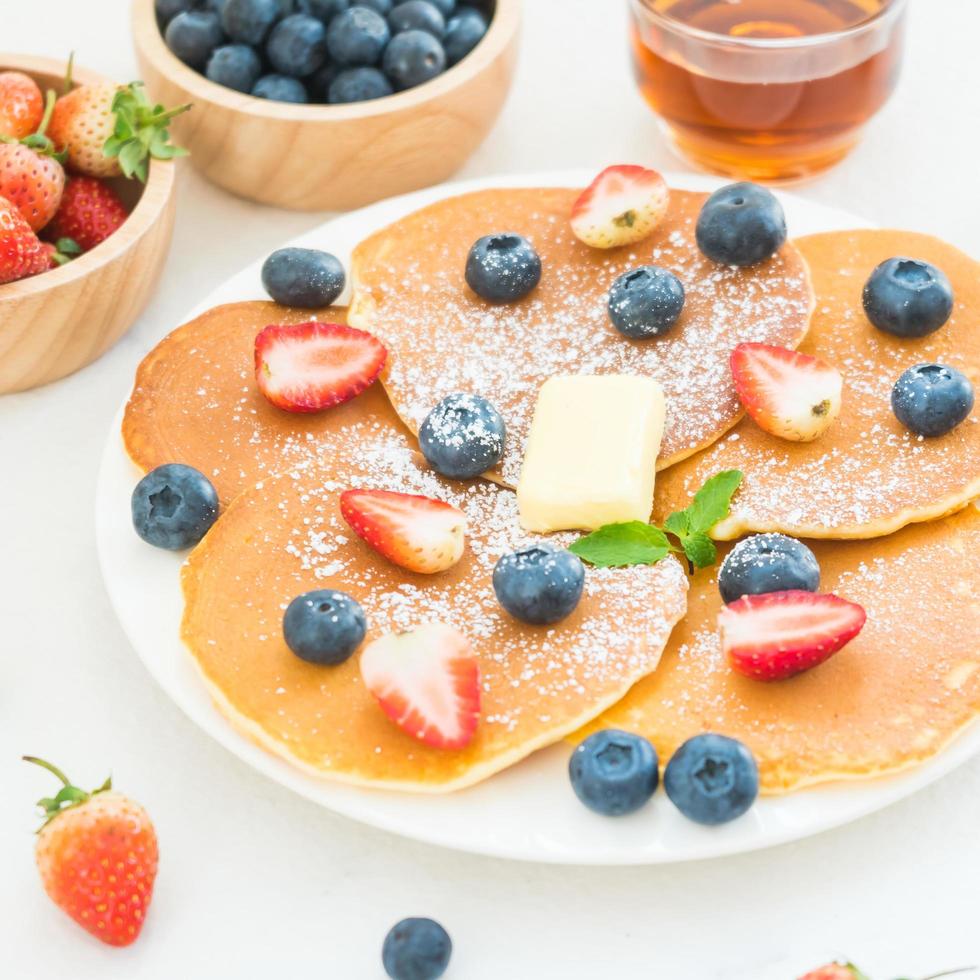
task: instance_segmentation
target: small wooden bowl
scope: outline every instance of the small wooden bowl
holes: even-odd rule
[[[160,276],[173,231],[175,170],[172,162],[152,161],[146,185],[121,178],[113,184],[131,212],[123,225],[101,245],[67,264],[33,277],[0,286],[0,394],[28,389],[62,378],[94,361],[127,331],[144,307]],[[44,90],[62,91],[65,63],[47,58],[0,53],[0,70],[15,69],[32,76]],[[78,84],[108,82],[106,78],[76,65],[72,76]]]
[[[174,120],[175,139],[191,151],[190,162],[216,184],[247,199],[294,210],[346,210],[441,182],[461,167],[487,135],[503,105],[514,73],[519,35],[521,0],[497,0],[489,31],[472,53],[442,75],[422,86],[374,101],[345,105],[297,105],[260,99],[217,85],[179,61],[166,47],[155,19],[153,0],[134,0],[132,11],[135,46],[141,73],[154,97],[168,106],[192,102],[195,110]]]

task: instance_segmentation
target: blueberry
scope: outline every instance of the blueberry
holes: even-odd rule
[[[446,66],[446,57],[440,41],[427,32],[418,30],[409,30],[394,36],[384,52],[383,69],[397,90],[403,90],[423,84],[442,73]]]
[[[149,472],[137,485],[132,494],[131,505],[133,525],[138,535],[151,545],[170,550],[181,550],[197,545],[217,519],[219,506],[218,496],[211,482],[200,472],[192,467],[181,464],[165,464]]]
[[[222,44],[223,36],[220,19],[217,14],[211,11],[194,11],[182,12],[171,20],[165,31],[165,42],[173,54],[183,62],[191,67],[200,70],[204,68],[213,49]]]
[[[456,0],[427,0],[435,7],[436,7],[444,19],[448,18],[454,13],[456,5]]]
[[[329,88],[338,75],[345,69],[341,67],[328,62],[319,69],[305,81],[311,100],[316,102],[325,103],[329,102]]]
[[[702,207],[696,227],[697,244],[703,254],[713,261],[727,265],[750,266],[770,258],[786,242],[787,232],[784,212],[776,197],[767,189],[748,182],[741,182],[726,186],[713,193]]]
[[[758,794],[758,768],[753,755],[744,744],[728,737],[715,734],[700,734],[689,739],[678,748],[666,766],[664,774],[664,787],[669,798],[685,817],[702,824],[717,825],[736,819],[750,809]]]
[[[297,11],[317,18],[326,25],[336,16],[349,8],[351,0],[297,0]]]
[[[360,605],[348,593],[332,590],[317,590],[308,592],[293,599],[286,610],[283,619],[283,631],[285,642],[293,653],[302,660],[322,666],[333,666],[345,662],[363,641],[366,631],[366,618]]]
[[[281,16],[281,9],[278,0],[227,0],[222,16],[222,21],[225,33],[234,41],[255,46],[261,45],[269,31]]]
[[[206,74],[211,81],[231,89],[246,93],[250,93],[261,73],[262,67],[261,59],[252,47],[242,44],[230,44],[215,49],[207,63]]]
[[[339,260],[331,254],[320,250],[292,247],[287,247],[273,252],[264,262],[261,273],[263,285],[271,297],[281,305],[312,309],[328,306],[333,303],[343,290],[346,280],[344,269]]]
[[[453,479],[470,479],[487,471],[497,464],[503,455],[505,439],[505,422],[497,410],[486,398],[466,393],[454,393],[443,398],[423,421],[418,434],[421,451],[429,463],[438,472]]]
[[[455,65],[473,50],[485,35],[488,27],[486,19],[482,13],[473,7],[461,6],[455,15],[449,18],[443,43],[449,65]]]
[[[389,26],[393,35],[412,30],[420,30],[428,32],[438,39],[442,39],[445,33],[446,25],[443,15],[437,7],[427,0],[407,0],[394,7],[388,17]]]
[[[203,5],[205,8],[213,11],[219,15],[219,17],[223,17],[224,8],[227,4],[228,0],[203,0]]]
[[[956,369],[938,364],[920,364],[905,371],[894,386],[891,397],[892,410],[899,421],[911,431],[921,436],[936,437],[948,433],[968,417],[974,406],[974,389],[968,378]]]
[[[584,585],[585,573],[583,562],[573,553],[543,542],[503,556],[498,560],[493,573],[493,586],[499,602],[510,615],[523,622],[535,625],[546,625],[558,622],[572,613],[580,601]]]
[[[274,101],[286,102],[302,104],[308,102],[307,90],[301,81],[292,77],[275,74],[271,74],[261,77],[250,92],[253,96]]]
[[[941,270],[925,261],[897,257],[886,260],[877,266],[867,281],[863,291],[863,303],[866,314],[873,325],[882,330],[900,337],[913,338],[923,337],[937,330],[947,322],[953,310],[954,298],[951,283]]]
[[[295,77],[303,77],[311,74],[323,65],[326,59],[326,29],[319,19],[303,14],[293,14],[280,21],[272,30],[266,46],[266,55],[270,64],[278,73]]]
[[[577,746],[569,761],[569,774],[572,786],[579,799],[592,810],[605,816],[619,816],[631,813],[643,806],[652,796],[659,782],[658,757],[652,744],[643,737],[622,731],[609,729],[594,733]]]
[[[439,923],[427,918],[407,918],[396,924],[389,932],[384,941],[382,952],[382,960],[384,968],[391,980],[436,980],[444,974],[448,966],[452,951],[452,942],[447,932]]]
[[[358,5],[367,7],[386,17],[393,8],[394,0],[358,0]]]
[[[197,0],[155,0],[154,8],[158,24],[162,30],[179,14],[193,10],[197,7]]]
[[[331,22],[327,30],[327,44],[331,58],[337,63],[344,66],[373,65],[378,62],[390,39],[390,33],[386,19],[371,8],[354,6],[336,16]]]
[[[811,549],[794,538],[779,533],[765,533],[751,536],[739,542],[729,553],[721,564],[718,575],[718,585],[723,601],[728,604],[746,595],[757,595],[780,591],[794,590],[817,592],[820,586],[820,567]]]
[[[540,258],[529,241],[518,233],[505,232],[482,237],[470,248],[465,269],[465,279],[471,289],[481,297],[493,302],[510,302],[518,300],[532,291],[540,281],[542,268]]]
[[[614,282],[608,297],[608,311],[613,324],[622,335],[634,339],[643,339],[660,336],[670,331],[679,317],[684,305],[685,297],[684,288],[677,276],[665,269],[653,265],[643,266],[622,275]]]
[[[345,70],[338,75],[329,88],[328,99],[330,103],[351,103],[372,100],[392,94],[393,90],[385,75],[376,68],[363,66]]]

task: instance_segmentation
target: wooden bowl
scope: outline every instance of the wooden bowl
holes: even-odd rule
[[[103,243],[68,264],[27,279],[0,285],[0,393],[24,390],[64,377],[97,359],[129,329],[144,307],[157,282],[168,250],[173,229],[175,171],[173,162],[152,161],[146,185],[122,178],[112,182],[131,212],[123,225]],[[44,90],[61,91],[65,70],[64,62],[46,58],[0,53],[0,70],[15,69],[32,76]],[[106,78],[75,65],[74,78],[78,84],[106,82]]]
[[[247,199],[294,210],[346,210],[441,182],[456,172],[482,142],[499,114],[512,81],[518,45],[521,0],[497,0],[489,31],[472,53],[442,75],[421,86],[382,99],[347,105],[300,105],[263,100],[217,85],[179,61],[166,47],[155,19],[153,0],[133,0],[132,14],[135,46],[141,73],[154,97],[168,106],[192,102],[195,110],[174,120],[172,128],[177,142],[191,150],[191,163],[216,184]]]

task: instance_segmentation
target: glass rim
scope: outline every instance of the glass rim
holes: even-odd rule
[[[653,0],[631,0],[632,5],[666,29],[689,38],[716,45],[720,44],[736,48],[767,50],[780,50],[809,48],[831,44],[875,31],[900,15],[907,6],[908,0],[891,0],[877,12],[866,19],[850,27],[831,32],[783,38],[735,37],[691,26],[651,7]]]

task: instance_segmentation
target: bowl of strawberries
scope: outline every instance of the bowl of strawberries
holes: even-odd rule
[[[0,393],[24,390],[61,378],[92,362],[123,335],[143,309],[156,284],[168,250],[173,229],[175,172],[172,158],[183,152],[169,142],[168,121],[186,106],[169,111],[151,101],[141,83],[121,85],[91,71],[51,59],[0,53]]]

